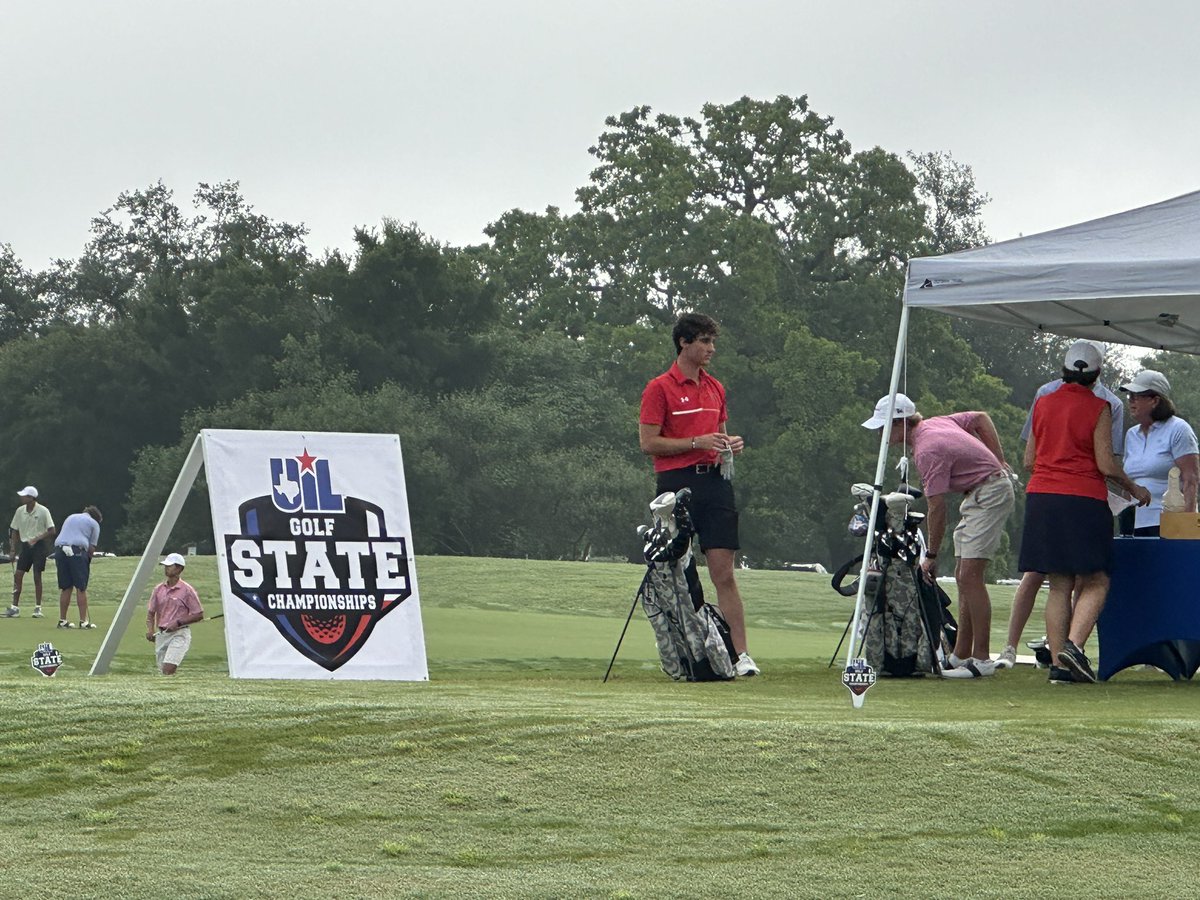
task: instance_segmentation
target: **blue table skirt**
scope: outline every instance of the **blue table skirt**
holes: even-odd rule
[[[1141,664],[1156,666],[1178,680],[1192,677],[1200,665],[1200,541],[1121,537],[1114,539],[1114,563],[1108,599],[1097,624],[1099,648],[1098,678],[1106,680],[1122,669]]]

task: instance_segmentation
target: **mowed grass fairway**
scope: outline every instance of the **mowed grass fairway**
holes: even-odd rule
[[[175,679],[157,677],[140,607],[109,676],[86,675],[136,561],[97,559],[91,593],[98,632],[56,631],[56,613],[31,621],[32,593],[23,598],[21,619],[0,621],[0,897],[358,897],[1178,897],[1194,896],[1200,817],[1200,692],[1153,672],[1126,671],[1106,685],[1054,686],[1029,665],[980,681],[881,680],[857,711],[828,661],[852,608],[821,576],[779,572],[742,572],[754,656],[766,674],[728,684],[675,684],[660,674],[648,623],[636,613],[609,684],[600,681],[643,572],[637,565],[422,557],[417,562],[431,678],[429,683],[233,681],[226,676],[222,619],[193,626],[193,649]],[[186,570],[210,613],[220,611],[215,560],[201,557]],[[66,666],[50,680],[29,667],[34,646],[47,638],[65,653]],[[994,587],[994,632],[1000,645],[1013,589]],[[1028,636],[1041,635],[1040,608]]]

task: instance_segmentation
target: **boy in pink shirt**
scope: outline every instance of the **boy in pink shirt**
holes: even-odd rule
[[[155,643],[158,668],[165,675],[174,675],[191,645],[190,624],[201,621],[205,614],[193,586],[179,578],[187,561],[179,553],[171,553],[163,561],[165,581],[155,587],[148,605],[146,640]]]

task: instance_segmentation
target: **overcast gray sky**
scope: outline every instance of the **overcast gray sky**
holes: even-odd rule
[[[703,102],[807,94],[814,111],[832,117],[857,150],[877,145],[894,152],[944,150],[973,167],[979,187],[993,198],[984,218],[994,241],[1042,231],[1200,189],[1196,51],[1200,6],[1187,0],[955,2],[755,0],[670,0],[366,2],[315,0],[110,0],[4,0],[0,11],[0,236],[32,270],[80,254],[92,216],[111,205],[119,192],[163,181],[187,208],[197,183],[236,179],[249,203],[271,218],[308,225],[311,250],[349,246],[355,225],[377,225],[384,216],[417,224],[435,239],[459,245],[481,241],[483,227],[509,208],[571,207],[594,162],[587,152],[608,116],[645,103],[661,113],[696,114]]]

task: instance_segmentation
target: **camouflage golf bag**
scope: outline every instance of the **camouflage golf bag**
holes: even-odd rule
[[[924,515],[909,511],[905,501],[894,493],[880,500],[891,499],[893,509],[877,515],[877,525],[864,598],[866,615],[861,625],[860,653],[879,674],[899,677],[941,672],[941,662],[953,647],[957,626],[950,610],[950,600],[940,586],[925,580],[919,566],[921,547],[919,527]],[[841,582],[852,569],[857,571],[863,557],[859,555],[839,568],[832,578],[832,587],[844,596],[857,596],[857,580],[845,587]],[[860,522],[859,536],[865,536],[867,520],[863,510],[856,510],[851,526],[852,535]],[[920,496],[920,492],[906,488],[903,492],[910,500]]]
[[[692,681],[729,680],[735,678],[733,649],[728,627],[718,608],[705,601],[691,546],[693,529],[686,505],[690,492],[687,488],[677,492],[660,495],[651,505],[656,520],[653,526],[639,529],[645,539],[644,556],[649,566],[638,595],[653,629],[663,671],[674,679]]]

